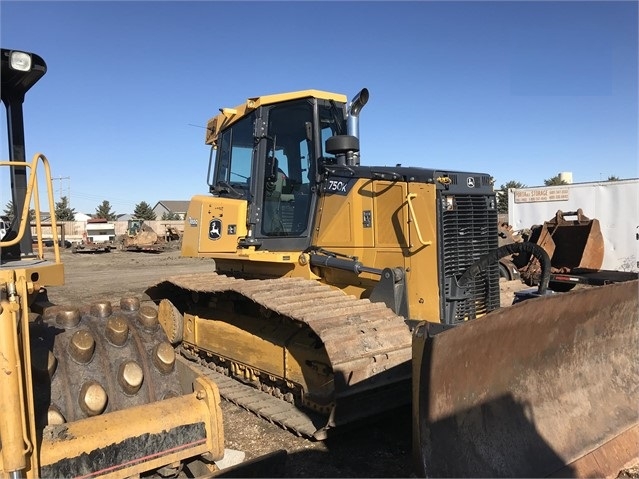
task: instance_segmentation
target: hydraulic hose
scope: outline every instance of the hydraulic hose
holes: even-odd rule
[[[529,242],[523,242],[508,244],[500,247],[483,256],[465,270],[458,280],[459,286],[464,286],[472,278],[481,272],[486,270],[489,265],[497,262],[503,257],[517,253],[527,253],[532,255],[539,260],[541,267],[541,276],[538,291],[539,294],[545,294],[549,284],[551,271],[551,261],[547,252],[537,244]]]

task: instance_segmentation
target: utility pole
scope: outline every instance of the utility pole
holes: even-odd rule
[[[70,192],[70,176],[66,176],[68,177],[55,177],[51,179],[54,180],[60,180],[59,194],[59,198],[61,199],[63,195],[62,196],[63,187],[62,180],[69,180],[67,184],[67,195],[69,207],[70,207],[71,203]]]

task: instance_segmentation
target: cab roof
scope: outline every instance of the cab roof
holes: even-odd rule
[[[207,129],[205,141],[206,144],[215,145],[220,131],[224,129],[238,121],[254,110],[262,106],[285,102],[305,98],[314,98],[328,100],[332,100],[336,102],[347,103],[347,97],[342,94],[311,89],[306,90],[248,98],[246,102],[233,108],[221,108],[219,114],[212,118],[207,123]]]

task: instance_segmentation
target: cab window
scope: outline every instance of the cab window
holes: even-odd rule
[[[215,185],[222,183],[230,184],[234,187],[240,187],[248,189],[248,183],[250,178],[254,145],[253,128],[254,116],[250,115],[234,124],[220,135],[219,145],[217,155],[217,164],[214,178],[212,184]]]
[[[266,236],[302,236],[307,229],[310,204],[310,185],[314,177],[314,164],[312,142],[310,135],[313,118],[313,106],[310,101],[302,100],[278,105],[270,109],[268,119],[268,130],[267,165],[271,165],[266,174],[263,197],[264,211],[261,229],[261,233]]]

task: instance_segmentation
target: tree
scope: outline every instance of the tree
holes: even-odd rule
[[[607,181],[619,181],[620,179],[619,177],[612,175],[607,178]]]
[[[181,219],[179,215],[179,214],[172,212],[164,212],[161,218],[163,220],[179,220]]]
[[[111,211],[111,206],[108,200],[104,200],[101,205],[96,208],[96,213],[94,214],[94,218],[99,218],[104,219],[108,221],[114,221],[117,217],[116,213]]]
[[[68,199],[66,196],[62,196],[59,202],[55,202],[55,215],[57,220],[62,221],[75,221],[75,209],[70,208]]]
[[[156,215],[151,208],[149,204],[143,201],[136,205],[133,213],[134,217],[138,219],[149,220],[156,220]]]
[[[497,203],[498,213],[508,213],[508,190],[511,188],[524,188],[527,186],[522,183],[517,181],[511,180],[504,184],[502,184],[496,194],[497,198]]]
[[[568,184],[565,180],[561,179],[559,174],[551,178],[547,179],[544,180],[544,182],[545,186],[549,186],[566,185]]]
[[[9,220],[9,222],[13,221],[13,219],[15,216],[13,202],[10,200],[6,205],[4,210],[4,214]]]
[[[6,205],[4,211],[4,216],[8,217],[9,223],[13,222],[14,217],[15,219],[15,214],[13,202],[11,199]],[[29,209],[29,213],[28,222],[30,223],[34,220],[35,216],[35,210],[33,209]]]

